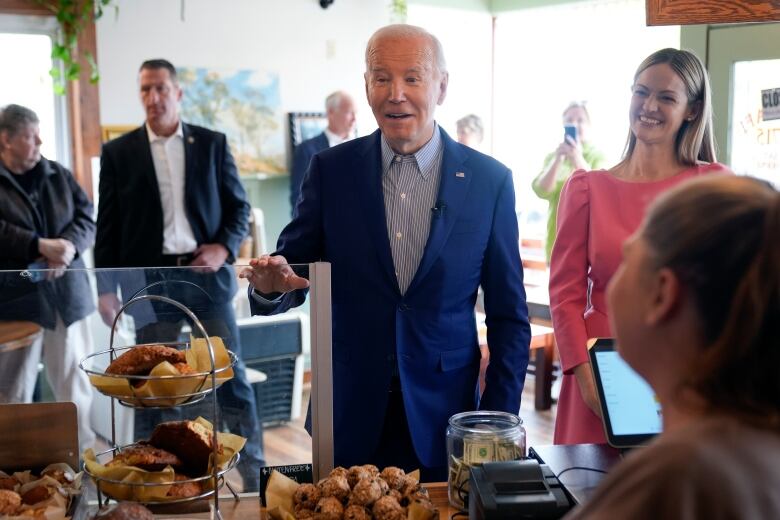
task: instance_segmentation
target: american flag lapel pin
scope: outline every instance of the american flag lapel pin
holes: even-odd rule
[[[456,172],[455,176],[459,178],[465,178],[465,173],[463,172]]]

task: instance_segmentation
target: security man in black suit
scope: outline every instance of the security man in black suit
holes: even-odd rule
[[[96,267],[148,267],[187,266],[191,269],[148,270],[144,273],[115,271],[101,274],[98,280],[99,312],[110,327],[121,305],[116,290],[120,287],[125,301],[138,292],[169,296],[187,305],[204,324],[209,334],[225,338],[227,347],[240,356],[239,336],[231,301],[238,287],[233,266],[240,243],[247,234],[250,207],[224,134],[180,122],[179,105],[182,95],[174,66],[164,59],[144,61],[139,71],[140,97],[146,113],[146,124],[104,145],[101,159],[95,261]],[[262,426],[258,419],[254,393],[247,380],[243,361],[234,367],[235,377],[218,390],[223,419],[230,431],[247,438],[239,468],[247,492],[257,490],[260,468],[264,464],[262,449]],[[139,343],[177,341],[187,317],[171,305],[155,302],[134,312],[132,305],[127,311],[135,317],[136,338]],[[136,439],[146,438],[157,422],[175,417],[167,411],[147,410],[136,414]]]

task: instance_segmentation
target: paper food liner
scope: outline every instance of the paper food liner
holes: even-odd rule
[[[60,470],[72,477],[72,482],[64,484],[49,476],[37,478],[29,471],[17,472],[12,475],[0,471],[0,476],[6,477],[11,476],[15,477],[21,484],[14,490],[21,495],[39,486],[45,486],[56,490],[49,498],[43,501],[30,505],[23,504],[19,512],[28,514],[0,516],[4,520],[28,520],[32,517],[48,520],[64,520],[69,518],[67,515],[71,502],[75,496],[81,494],[81,472],[77,473],[68,465],[64,463],[58,463],[47,466],[41,473],[51,470]]]
[[[92,449],[87,449],[83,456],[87,470],[98,479],[104,479],[120,481],[127,484],[121,484],[102,481],[98,483],[103,493],[117,500],[128,500],[140,502],[161,502],[177,499],[166,496],[175,479],[175,470],[169,466],[160,471],[148,471],[137,467],[121,465],[113,466],[106,466],[98,461]],[[217,432],[217,438],[222,448],[222,453],[217,455],[217,467],[221,470],[244,446],[246,439],[237,435],[223,432]],[[213,489],[213,478],[200,481],[204,492]],[[211,423],[200,416],[195,421],[212,431],[213,427]],[[212,466],[211,460],[206,475],[210,475]],[[189,475],[189,478],[197,478],[204,475]],[[152,486],[132,485],[134,484],[157,484]]]
[[[273,470],[268,482],[265,493],[266,513],[274,520],[296,520],[294,513],[294,501],[293,496],[300,484],[294,480],[286,476],[275,470]],[[430,511],[426,510],[418,504],[412,503],[407,509],[407,520],[430,520],[433,518],[438,518],[438,515],[432,516]],[[420,474],[420,470],[415,470],[406,475],[419,482]]]
[[[127,403],[138,406],[175,406],[186,402],[191,397],[176,397],[211,388],[212,381],[211,374],[206,375],[146,380],[140,387],[132,387],[130,383],[132,376],[120,377],[89,375],[90,381],[97,390],[106,395],[120,399]],[[196,373],[211,372],[211,364],[206,338],[191,338],[191,348],[185,351],[186,361]],[[214,349],[215,369],[230,367],[230,356],[221,338],[213,335],[210,339]],[[160,377],[181,375],[173,365],[167,362],[162,362],[152,369],[150,376]],[[216,383],[217,388],[234,376],[232,367],[217,374]],[[170,397],[170,399],[138,399],[135,397]]]

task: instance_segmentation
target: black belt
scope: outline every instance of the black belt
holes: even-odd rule
[[[189,265],[194,258],[195,255],[192,253],[185,253],[187,254],[166,255],[162,255],[160,265],[161,267],[180,266],[185,266]]]

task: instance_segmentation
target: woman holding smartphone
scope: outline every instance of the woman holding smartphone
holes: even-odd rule
[[[663,49],[652,54],[641,63],[634,77],[629,114],[630,130],[623,160],[610,170],[576,171],[563,188],[558,211],[558,234],[551,256],[550,301],[555,335],[564,376],[558,406],[554,438],[555,444],[606,443],[600,415],[600,410],[586,348],[588,338],[613,336],[608,321],[605,293],[607,284],[620,263],[622,243],[638,228],[649,203],[663,192],[687,179],[712,172],[728,170],[716,162],[712,126],[710,86],[704,65],[693,53],[674,49]]]
[[[590,130],[590,117],[584,102],[573,102],[563,111],[564,139],[555,151],[545,158],[543,170],[533,181],[532,188],[538,197],[548,201],[547,237],[545,246],[546,258],[549,265],[551,252],[556,234],[556,223],[557,211],[561,191],[565,183],[575,170],[584,169],[597,169],[603,166],[604,159],[601,153],[590,144],[588,139]]]
[[[612,279],[607,293],[611,321],[621,356],[649,383],[661,404],[664,430],[650,445],[629,454],[621,464],[612,470],[583,508],[566,518],[665,519],[777,519],[780,512],[780,384],[777,377],[780,349],[780,194],[764,181],[746,177],[716,175],[685,182],[654,202],[641,229],[623,244],[623,260]]]

